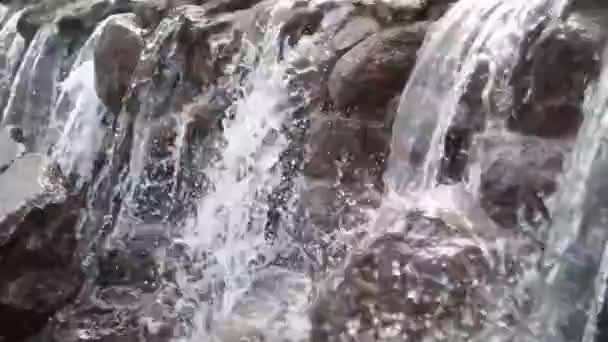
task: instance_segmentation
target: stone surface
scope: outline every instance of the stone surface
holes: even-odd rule
[[[370,126],[355,120],[337,118],[325,120],[315,123],[311,129],[311,136],[303,172],[310,177],[332,180],[339,180],[347,183],[360,182],[374,184],[382,172],[382,163],[388,151],[389,135],[382,125]]]
[[[40,164],[41,158],[37,156],[26,156],[15,161],[7,171],[0,175],[0,185],[2,189],[2,210],[0,216],[0,319],[3,323],[0,327],[0,340],[11,341],[19,341],[38,332],[52,315],[64,306],[75,296],[82,282],[82,276],[75,253],[76,247],[76,228],[80,214],[81,202],[77,196],[69,196],[62,192],[60,186],[49,188],[38,185],[41,169]]]
[[[510,129],[524,134],[548,138],[561,138],[576,135],[583,119],[582,106],[585,89],[594,76],[598,74],[599,50],[602,45],[597,42],[597,37],[593,37],[588,29],[574,22],[567,22],[547,28],[541,37],[530,48],[527,55],[533,57],[523,61],[519,66],[512,82],[515,92],[515,109],[513,114],[507,122]]]
[[[536,225],[551,218],[543,200],[557,189],[557,177],[562,171],[565,152],[558,146],[546,145],[532,139],[521,142],[520,146],[504,144],[501,148],[487,151],[492,156],[487,168],[482,171],[480,187],[480,200],[482,206],[493,220],[504,227],[511,228],[516,226],[521,222]],[[520,209],[524,216],[520,219]]]
[[[363,250],[357,252],[350,258],[342,279],[316,303],[312,313],[313,330],[311,338],[315,341],[340,341],[341,337],[362,338],[369,335],[374,340],[391,338],[421,340],[427,332],[440,328],[445,321],[454,320],[456,328],[466,331],[478,325],[484,316],[475,310],[482,297],[477,293],[489,277],[489,265],[478,243],[437,219],[430,219],[418,214],[409,214],[404,231],[384,234],[376,238]]]
[[[20,155],[22,148],[20,144],[13,140],[8,129],[4,128],[5,129],[0,129],[0,173],[4,172],[15,159]],[[2,211],[0,209],[0,214]]]
[[[112,14],[129,11],[131,7],[130,1],[126,0],[119,0],[115,1],[105,0],[96,0],[92,1],[86,0],[73,1],[67,0],[52,0],[50,1],[42,1],[32,6],[28,7],[19,22],[18,27],[19,32],[28,40],[32,39],[39,28],[45,24],[50,23],[56,23],[59,30],[63,34],[80,36],[84,33],[90,33],[99,22],[106,17]]]
[[[364,108],[374,108],[385,105],[395,94],[401,91],[408,78],[408,74],[413,67],[416,59],[416,51],[420,46],[424,37],[427,25],[423,22],[380,32],[369,37],[357,45],[343,56],[336,64],[329,79],[328,87],[334,106],[339,109],[343,109],[355,107]]]
[[[109,109],[115,113],[119,113],[122,106],[122,100],[131,82],[132,75],[139,61],[140,54],[144,47],[144,42],[134,21],[134,16],[130,14],[113,16],[106,24],[97,42],[95,49],[95,57],[96,89],[99,97]]]
[[[374,19],[366,17],[354,17],[347,22],[344,26],[333,38],[333,46],[335,50],[342,51],[349,49],[364,39],[380,30],[380,26]]]

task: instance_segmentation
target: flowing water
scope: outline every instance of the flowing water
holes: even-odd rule
[[[494,302],[478,310],[486,312],[489,321],[471,341],[589,341],[595,340],[595,320],[602,309],[608,275],[607,232],[608,208],[601,192],[608,189],[604,175],[608,167],[606,158],[608,70],[604,65],[599,79],[587,89],[585,100],[585,119],[560,182],[560,191],[552,197],[551,212],[555,213],[542,251],[525,235],[495,235],[496,226],[478,205],[479,171],[487,167],[484,144],[494,136],[517,140],[504,125],[514,95],[508,85],[528,42],[542,27],[560,19],[568,1],[532,0],[460,0],[432,29],[418,55],[418,62],[401,96],[385,178],[387,188],[380,208],[369,213],[369,220],[356,230],[364,233],[365,239],[343,237],[348,249],[363,250],[379,235],[395,231],[390,213],[420,210],[456,226],[469,228],[481,223],[489,230],[472,233],[485,251],[495,248],[504,254],[526,252],[515,257],[524,270],[515,281],[485,289]],[[290,80],[295,62],[303,56],[296,46],[280,59],[277,39],[281,26],[266,26],[262,42],[245,42],[231,69],[247,71],[233,76],[228,84],[233,101],[222,116],[222,132],[211,139],[216,156],[200,170],[205,176],[205,186],[192,214],[183,221],[171,224],[168,246],[184,252],[180,258],[158,253],[158,258],[176,258],[176,281],[163,284],[163,290],[180,292],[174,308],[186,322],[187,329],[175,341],[308,341],[311,327],[309,316],[313,296],[328,284],[317,279],[342,272],[340,268],[312,276],[298,266],[278,262],[293,257],[312,258],[293,237],[294,222],[281,220],[277,238],[267,239],[271,195],[284,179],[281,158],[292,142],[286,133],[304,102],[292,94]],[[108,134],[102,121],[108,113],[95,93],[94,46],[105,23],[100,24],[81,48],[73,63],[67,63],[52,26],[42,27],[26,49],[26,42],[16,33],[19,12],[7,18],[0,32],[0,47],[5,51],[0,60],[0,103],[3,127],[18,127],[28,151],[42,151],[51,145],[51,160],[57,163],[64,174],[77,175],[81,186],[94,178],[94,163]],[[472,87],[479,89],[477,113],[485,125],[479,128],[472,147],[463,185],[449,186],[439,185],[448,131],[464,112],[463,102]],[[137,188],[150,180],[140,175],[153,120],[138,118],[132,151],[129,184],[113,184],[116,188],[127,187],[130,191],[119,214],[126,213]],[[178,177],[185,140],[185,123],[177,120],[174,180]],[[120,217],[111,238],[120,240],[134,227]],[[513,295],[532,302],[525,310],[511,302]],[[457,332],[428,340],[459,341]],[[273,15],[291,2],[279,2],[269,15]],[[171,200],[176,199],[177,185],[171,185]],[[295,212],[297,199],[287,208]],[[486,76],[480,82],[478,72]]]

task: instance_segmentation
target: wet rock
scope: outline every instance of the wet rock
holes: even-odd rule
[[[454,0],[429,0],[427,4],[425,13],[424,14],[425,19],[433,21],[440,19],[449,9],[456,1]]]
[[[411,25],[390,29],[373,35],[358,44],[343,56],[337,63],[331,74],[328,85],[331,98],[335,107],[339,109],[353,108],[368,109],[383,106],[403,88],[416,59],[416,52],[422,42],[427,27],[426,23],[418,23]],[[366,111],[359,111],[362,117],[369,120],[379,119],[372,117],[365,117]]]
[[[493,158],[486,169],[482,171],[480,187],[480,200],[482,206],[493,220],[502,226],[509,228],[517,226],[521,221],[519,215],[523,214],[522,219],[529,224],[536,225],[550,219],[550,215],[544,203],[544,198],[555,192],[557,188],[557,177],[562,170],[565,151],[558,146],[547,146],[537,141],[531,140],[519,146],[503,146],[504,149],[493,150]]]
[[[567,22],[554,27],[549,27],[527,53],[531,57],[519,67],[514,79],[515,98],[516,102],[514,114],[508,119],[507,123],[510,129],[524,134],[548,138],[557,138],[575,136],[583,120],[582,105],[585,90],[591,79],[597,75],[599,57],[598,52],[601,45],[589,33],[584,27],[571,22]],[[558,69],[564,71],[556,73]]]
[[[367,188],[364,186],[348,186],[322,183],[318,184],[310,182],[307,188],[301,192],[301,202],[306,210],[307,217],[314,226],[322,231],[329,233],[341,226],[354,226],[365,221],[366,217],[363,210],[375,208],[379,205],[380,199],[380,194],[378,190],[373,188]],[[310,230],[299,233],[303,235],[301,241],[310,241],[313,237],[309,235]]]
[[[382,340],[386,338],[420,340],[428,333],[438,333],[445,322],[453,320],[455,329],[467,332],[478,326],[484,315],[477,308],[482,302],[479,292],[489,278],[490,272],[488,261],[477,242],[439,220],[427,218],[418,214],[409,214],[404,232],[386,233],[376,238],[363,250],[354,254],[348,262],[343,277],[315,304],[311,318],[313,326],[312,339],[316,341],[339,341],[347,337],[356,338],[368,336],[373,340]]]
[[[4,172],[14,160],[18,157],[21,152],[22,146],[18,142],[14,141],[10,135],[10,132],[6,129],[0,129],[0,173]]]
[[[345,25],[333,38],[333,48],[339,51],[345,51],[356,45],[358,43],[369,36],[380,31],[380,26],[374,19],[366,17],[356,17],[349,20]]]
[[[310,9],[306,8],[301,8],[290,12],[285,19],[279,34],[279,44],[281,44],[280,58],[283,58],[283,44],[286,44],[290,47],[294,47],[300,40],[303,36],[312,34],[319,29],[324,16],[323,11],[317,8]]]
[[[131,10],[131,6],[128,0],[123,0],[114,1],[106,0],[97,0],[93,1],[83,0],[74,2],[67,0],[55,0],[51,1],[43,1],[27,9],[21,18],[18,25],[18,30],[28,41],[32,39],[40,27],[45,24],[52,23],[56,23],[60,33],[71,35],[81,36],[91,32],[96,25],[102,20],[110,15]]]
[[[95,81],[97,93],[99,97],[109,109],[116,113],[120,112],[122,105],[122,100],[131,82],[132,75],[139,61],[140,54],[144,47],[144,42],[134,21],[135,17],[130,14],[113,16],[106,24],[97,42],[95,49],[95,71],[96,77]]]
[[[2,187],[2,210],[0,216],[0,319],[3,323],[0,329],[0,339],[8,341],[18,341],[38,332],[52,315],[68,303],[77,293],[83,280],[76,254],[76,230],[82,204],[78,196],[66,195],[57,185],[52,188],[43,187],[37,182],[40,175],[42,157],[27,156],[15,161],[7,171],[0,175],[0,183]]]
[[[0,193],[0,218],[14,212],[27,202],[33,200],[45,191],[40,182],[41,171],[46,160],[43,156],[35,154],[28,154],[14,161],[5,171],[0,177],[0,185],[2,189]],[[2,235],[6,234],[5,230]]]
[[[382,170],[382,163],[388,150],[389,136],[383,125],[371,125],[354,120],[344,119],[329,119],[315,123],[311,130],[311,137],[303,172],[306,176],[331,180],[336,179],[350,183],[359,181],[372,183],[379,178]]]
[[[255,5],[263,0],[213,0],[211,1],[205,1],[202,5],[208,15],[212,15],[220,13],[225,13],[248,9],[255,6]]]

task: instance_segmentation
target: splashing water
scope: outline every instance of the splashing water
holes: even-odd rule
[[[596,337],[596,317],[600,314],[606,293],[605,287],[608,268],[608,251],[606,247],[608,236],[605,226],[608,219],[606,201],[604,197],[606,186],[605,174],[607,165],[606,152],[606,139],[608,131],[608,122],[606,114],[606,100],[608,96],[608,71],[605,60],[607,55],[604,50],[602,70],[598,80],[587,89],[584,106],[585,118],[561,182],[562,186],[554,199],[554,220],[548,238],[543,262],[547,272],[545,283],[538,295],[538,307],[534,313],[537,331],[536,340],[547,341],[578,341],[593,342]]]
[[[218,145],[221,157],[207,168],[204,173],[208,178],[209,190],[200,202],[195,217],[188,222],[182,237],[174,242],[187,246],[195,270],[202,273],[201,280],[183,273],[179,286],[195,303],[194,332],[189,341],[237,341],[243,338],[260,338],[301,340],[305,337],[308,324],[303,309],[307,301],[310,283],[304,275],[274,266],[272,262],[283,252],[296,247],[285,244],[279,238],[270,245],[265,236],[269,206],[267,198],[281,180],[279,157],[289,143],[282,131],[284,125],[288,124],[296,106],[290,103],[287,76],[288,62],[278,62],[278,47],[275,42],[279,30],[275,27],[268,30],[257,62],[241,88],[243,93],[227,111],[222,138]],[[256,57],[255,46],[249,45],[248,58]],[[188,306],[185,300],[181,305]]]
[[[61,89],[52,112],[46,136],[47,143],[52,146],[52,160],[56,161],[65,175],[76,174],[80,183],[90,180],[96,154],[100,149],[103,136],[105,134],[102,119],[106,109],[97,96],[95,85],[95,68],[93,57],[96,42],[108,20],[98,25],[81,49],[68,76],[61,84]]]
[[[460,102],[474,72],[481,68],[487,68],[490,76],[482,94],[483,110],[489,113],[493,110],[489,93],[494,88],[503,88],[505,84],[494,84],[494,78],[508,80],[518,58],[525,39],[542,23],[558,16],[565,5],[566,1],[502,1],[460,1],[445,16],[435,24],[419,53],[416,66],[402,95],[397,117],[393,127],[393,138],[385,181],[402,196],[436,186],[447,132],[460,108]]]

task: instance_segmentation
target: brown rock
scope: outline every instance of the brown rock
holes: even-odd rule
[[[376,341],[391,337],[419,341],[428,332],[440,328],[444,321],[453,319],[464,331],[475,328],[483,317],[476,307],[482,300],[477,292],[486,282],[490,273],[489,264],[477,242],[465,236],[459,236],[458,232],[440,220],[423,217],[417,214],[409,214],[407,232],[386,234],[377,238],[363,250],[352,257],[348,263],[342,279],[335,288],[322,296],[312,313],[313,331],[312,336],[314,341],[340,341],[340,336],[349,336],[357,338],[368,335],[374,336]]]
[[[333,48],[339,51],[344,51],[349,49],[364,39],[371,35],[380,31],[380,26],[374,19],[358,16],[360,17],[355,17],[349,20],[339,32],[333,37]]]
[[[521,62],[513,80],[516,104],[514,112],[508,119],[507,124],[510,129],[524,134],[548,138],[570,137],[576,134],[583,120],[582,105],[584,97],[584,92],[590,80],[597,75],[598,59],[597,55],[601,45],[593,35],[592,31],[579,22],[566,22],[552,27],[547,28],[541,37],[529,49],[525,55],[532,57]]]
[[[131,82],[131,78],[136,67],[139,61],[140,54],[144,47],[144,42],[135,23],[135,16],[131,14],[115,16],[108,21],[98,40],[95,50],[95,57],[96,89],[99,97],[110,110],[115,113],[119,113],[122,106],[122,100]]]
[[[65,195],[60,189],[46,189],[40,186],[31,186],[22,192],[4,193],[5,200],[0,211],[0,322],[0,340],[9,341],[20,341],[29,336],[38,332],[50,317],[64,306],[75,296],[81,285],[83,280],[76,254],[76,229],[82,204],[78,196]],[[15,161],[7,171],[0,176],[0,184],[8,182],[19,184],[27,182],[36,183],[40,171],[27,157]],[[10,208],[6,202],[6,196],[12,196]],[[10,187],[5,186],[2,190],[11,191]]]
[[[331,74],[328,85],[331,98],[335,107],[339,109],[353,108],[373,109],[384,105],[399,92],[401,91],[408,79],[408,74],[414,66],[416,59],[416,53],[422,42],[427,27],[427,23],[418,23],[411,25],[390,29],[373,35],[358,44],[341,58],[337,63]],[[365,117],[366,111],[360,111],[360,115],[369,120],[383,120],[383,118]]]
[[[382,169],[382,163],[387,152],[389,136],[382,125],[368,125],[355,120],[341,119],[330,119],[319,122],[317,127],[313,127],[313,131],[308,148],[309,152],[304,167],[304,174],[310,177],[328,179],[335,179],[340,176],[341,180],[346,182],[372,180],[378,179]]]
[[[528,224],[534,225],[549,219],[550,215],[544,203],[544,198],[553,193],[557,187],[557,177],[562,170],[565,151],[561,150],[560,145],[546,146],[539,142],[532,139],[528,141],[524,141],[518,146],[509,146],[505,144],[488,152],[492,159],[487,168],[482,171],[480,187],[480,199],[482,207],[495,222],[506,228],[512,228],[521,222],[518,213],[523,209],[524,219]]]

